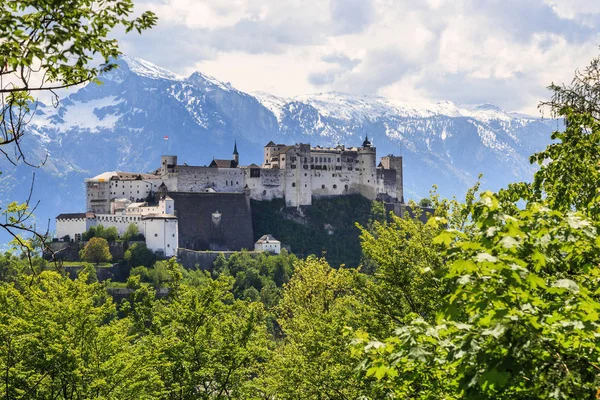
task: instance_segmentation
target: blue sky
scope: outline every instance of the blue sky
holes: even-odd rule
[[[159,17],[158,26],[141,36],[121,37],[122,50],[128,55],[143,58],[183,75],[199,70],[227,82],[244,91],[263,91],[286,97],[333,90],[358,94],[379,95],[406,101],[453,101],[461,103],[493,103],[507,110],[535,113],[538,102],[548,96],[546,85],[570,80],[575,69],[585,67],[593,57],[600,53],[600,0],[227,0],[136,0],[138,10],[152,9]]]

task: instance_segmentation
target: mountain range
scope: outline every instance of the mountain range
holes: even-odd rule
[[[181,164],[208,165],[213,158],[230,158],[235,140],[238,146],[241,164],[261,163],[264,145],[272,140],[278,143],[308,142],[313,145],[330,146],[339,144],[358,146],[367,134],[381,156],[392,153],[404,157],[405,198],[417,199],[426,196],[434,183],[441,195],[462,197],[466,189],[476,182],[479,173],[483,173],[482,188],[498,189],[511,182],[530,179],[535,169],[528,161],[530,155],[544,148],[550,141],[550,133],[559,127],[559,122],[506,111],[490,104],[468,106],[447,102],[427,104],[406,103],[375,96],[359,96],[333,92],[285,98],[263,93],[246,93],[199,71],[184,77],[143,60],[123,56],[118,62],[120,67],[100,77],[102,84],[89,84],[64,98],[56,106],[39,103],[27,130],[23,144],[31,162],[41,161],[48,155],[46,164],[36,169],[23,165],[16,167],[0,160],[0,203],[24,199],[29,191],[32,173],[36,173],[33,198],[41,201],[36,213],[39,224],[45,224],[59,213],[85,211],[84,179],[106,171],[120,170],[145,172],[159,168],[160,156],[167,153],[177,155]]]

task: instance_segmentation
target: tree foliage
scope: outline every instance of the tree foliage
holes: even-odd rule
[[[112,260],[112,256],[110,253],[108,242],[103,238],[93,237],[95,238],[90,239],[81,252],[81,258],[85,261],[91,262],[97,264],[102,262],[106,262]]]
[[[156,255],[149,249],[148,249],[144,243],[135,243],[129,247],[124,256],[130,268],[133,268],[141,266],[148,268],[152,267],[156,260]]]

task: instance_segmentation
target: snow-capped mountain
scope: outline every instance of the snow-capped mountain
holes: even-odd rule
[[[530,179],[534,169],[528,162],[529,155],[544,148],[550,140],[550,132],[557,127],[557,122],[506,112],[492,105],[463,106],[448,102],[429,104],[404,103],[379,97],[356,96],[339,93],[323,93],[292,98],[283,98],[264,93],[244,93],[225,83],[199,72],[183,77],[143,60],[124,57],[118,62],[121,67],[102,77],[103,85],[90,84],[63,99],[57,107],[40,103],[26,135],[26,149],[31,155],[29,161],[42,160],[48,152],[48,162],[36,171],[21,164],[17,169],[0,160],[0,197],[2,201],[22,199],[28,191],[31,172],[37,172],[34,196],[42,201],[37,213],[41,224],[61,212],[83,211],[85,206],[83,179],[105,171],[149,171],[158,168],[161,154],[178,154],[180,162],[192,165],[208,165],[213,157],[228,158],[236,139],[242,164],[260,163],[263,156],[263,146],[271,140],[281,143],[309,142],[314,145],[359,145],[368,133],[380,156],[391,153],[404,155],[405,194],[409,198],[426,197],[432,185],[437,183],[440,194],[462,196],[466,188],[473,184],[480,172],[484,174],[484,188],[497,189],[513,181]]]

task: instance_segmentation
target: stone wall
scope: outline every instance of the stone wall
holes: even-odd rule
[[[245,193],[204,193],[168,192],[174,201],[175,209],[179,224],[179,247],[194,250],[206,250],[233,251],[254,248],[251,213],[249,199]]]
[[[177,258],[178,262],[185,268],[190,269],[212,270],[215,261],[220,254],[227,259],[237,252],[231,251],[197,251],[179,248]],[[259,254],[254,251],[247,252],[253,256]]]
[[[178,166],[177,191],[184,192],[199,192],[204,191],[208,188],[212,188],[219,192],[243,192],[244,186],[244,171],[239,168],[219,168],[188,166]]]

